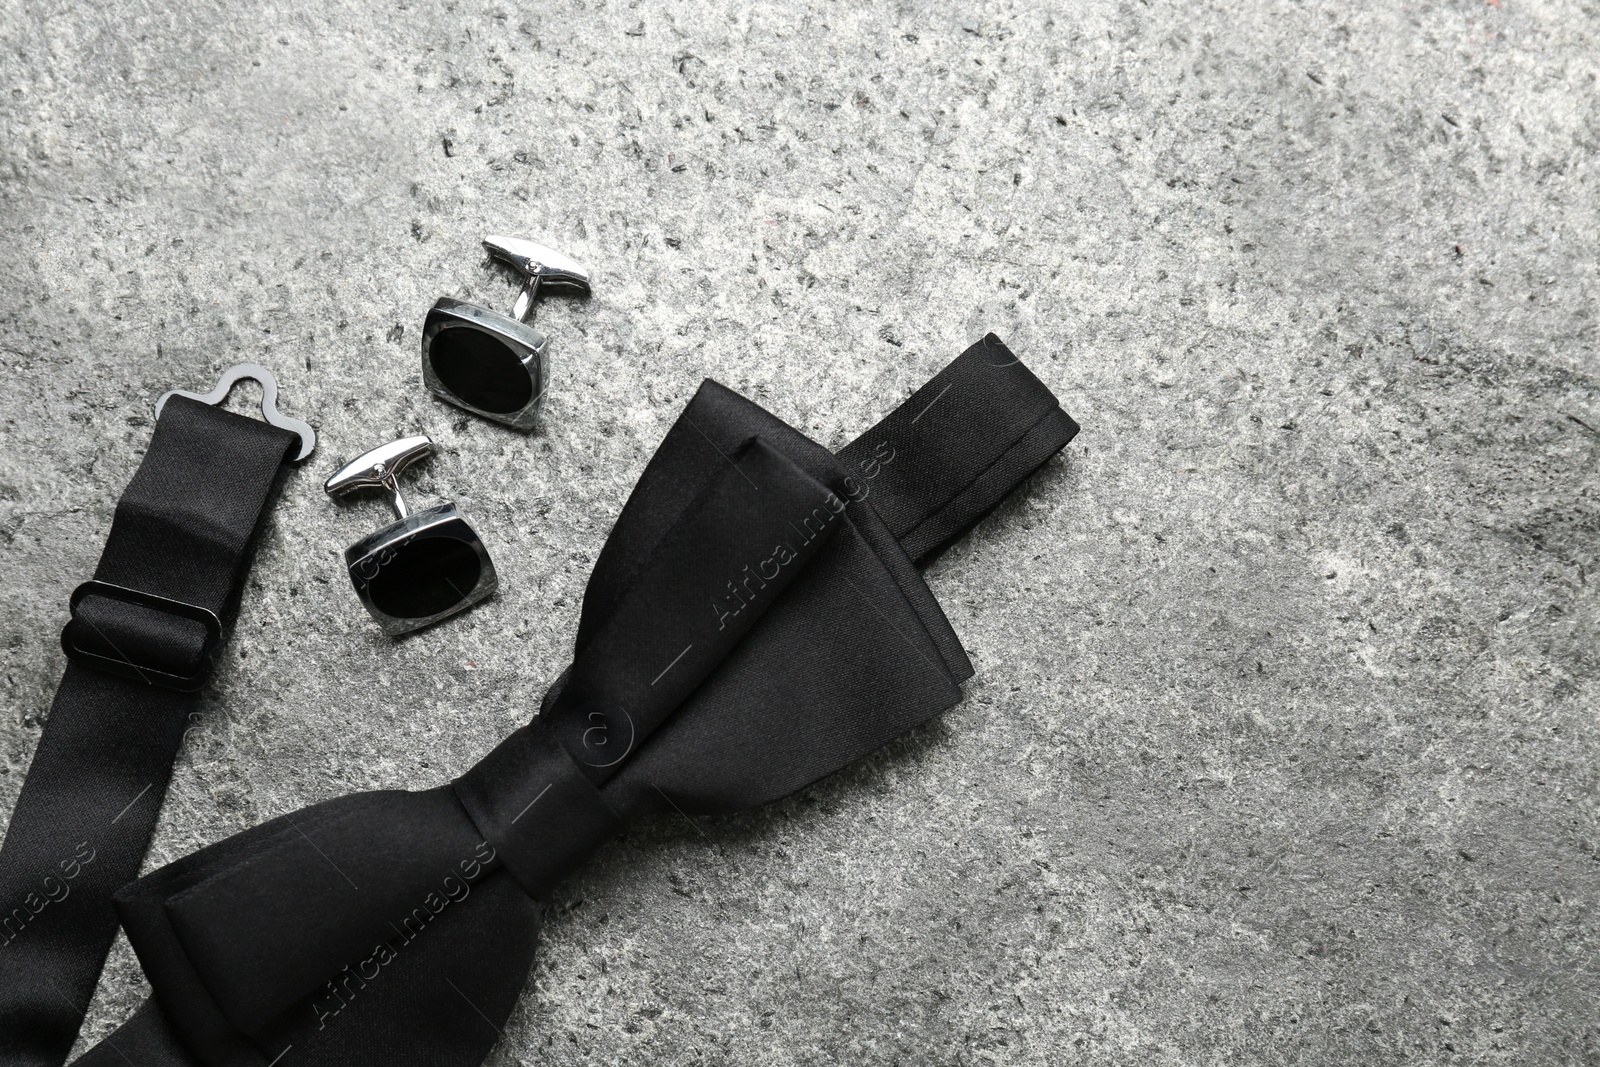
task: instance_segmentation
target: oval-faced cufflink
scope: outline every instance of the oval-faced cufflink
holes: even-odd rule
[[[361,489],[377,488],[386,491],[397,520],[348,547],[345,554],[348,572],[359,599],[386,634],[399,636],[434,624],[494,594],[498,575],[483,543],[452,502],[411,513],[398,489],[398,476],[409,464],[433,452],[433,443],[425,434],[400,439],[365,453],[335,472],[325,483],[325,491],[336,498]]]
[[[547,337],[529,324],[540,288],[589,293],[590,272],[566,256],[530,241],[490,236],[483,242],[492,256],[516,268],[526,280],[510,316],[450,298],[440,298],[426,316],[422,339],[423,376],[428,387],[442,399],[486,418],[528,433],[536,427],[542,398],[548,380]]]

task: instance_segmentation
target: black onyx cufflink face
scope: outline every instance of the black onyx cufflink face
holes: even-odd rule
[[[427,386],[442,399],[481,416],[525,432],[535,429],[548,376],[547,337],[529,324],[540,289],[588,293],[590,275],[585,268],[560,253],[530,241],[491,236],[483,241],[492,256],[516,268],[526,280],[510,316],[450,298],[441,298],[427,314],[422,339],[423,374]]]
[[[386,634],[398,636],[432,625],[492,595],[497,587],[497,572],[480,538],[451,502],[412,513],[399,493],[397,478],[407,465],[433,452],[430,438],[420,435],[395,441],[364,454],[334,473],[325,484],[325,491],[336,498],[360,489],[377,488],[387,492],[397,520],[350,546],[345,553],[348,571],[359,599]]]

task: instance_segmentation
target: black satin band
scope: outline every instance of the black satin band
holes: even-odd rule
[[[990,511],[999,501],[1076,434],[1079,426],[1059,407],[1055,397],[994,334],[989,334],[941,371],[889,415],[837,454],[850,474],[852,491],[864,494],[914,562],[925,563]]]
[[[293,433],[179,396],[168,399],[144,459],[120,501],[94,579],[128,593],[90,593],[81,599],[64,634],[64,644],[123,669],[121,674],[69,662],[0,849],[0,1062],[10,1067],[59,1067],[75,1039],[117,928],[111,894],[136,876],[150,842],[178,748],[198,704],[194,694],[151,683],[169,677],[203,680],[217,641],[201,615],[228,622],[236,609],[255,534],[299,441]],[[136,601],[141,593],[201,609],[186,616]]]

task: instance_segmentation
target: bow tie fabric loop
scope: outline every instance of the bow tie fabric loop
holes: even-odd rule
[[[539,714],[451,785],[425,791],[367,793],[320,804],[233,837],[152,873],[120,894],[118,912],[156,996],[82,1063],[91,1067],[336,1067],[475,1067],[499,1037],[533,962],[541,896],[618,829],[655,812],[730,813],[770,801],[807,786],[955,704],[972,667],[906,547],[923,559],[978,518],[1077,431],[1052,395],[991,336],[838,457],[750,401],[706,381],[652,457],[599,555],[583,600],[572,664],[546,695]]]

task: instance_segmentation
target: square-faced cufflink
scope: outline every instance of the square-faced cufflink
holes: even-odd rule
[[[433,452],[431,438],[420,435],[397,440],[363,454],[333,474],[323,486],[330,496],[339,497],[360,489],[377,488],[387,492],[397,520],[350,546],[345,553],[348,571],[359,599],[386,634],[399,636],[434,624],[494,594],[498,575],[483,543],[452,502],[410,513],[399,491],[397,478],[407,465]]]
[[[525,276],[524,286],[510,316],[450,298],[440,298],[427,315],[422,338],[423,376],[428,387],[444,400],[489,419],[528,433],[536,427],[542,398],[548,380],[547,337],[529,324],[540,288],[589,293],[589,271],[566,256],[530,241],[490,236],[483,243],[493,257],[511,265]]]

